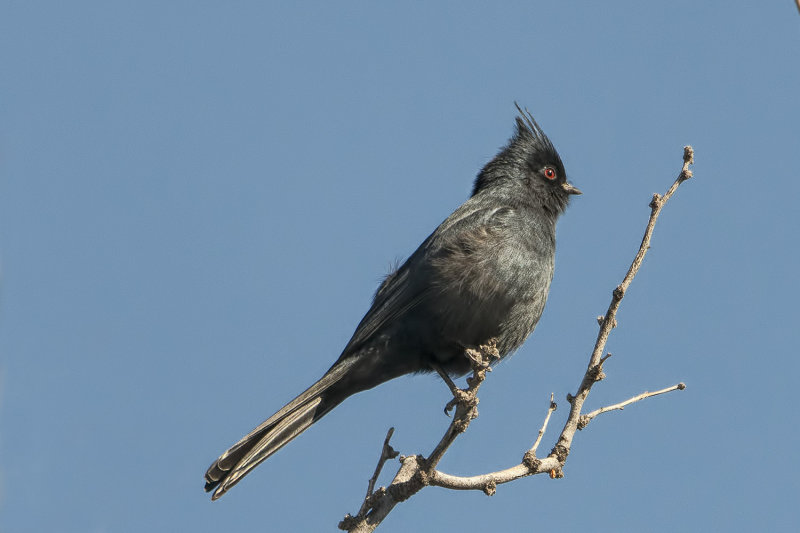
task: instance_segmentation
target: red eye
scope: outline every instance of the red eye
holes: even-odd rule
[[[549,180],[554,180],[556,177],[556,173],[553,168],[547,167],[546,167],[543,172],[544,176]]]

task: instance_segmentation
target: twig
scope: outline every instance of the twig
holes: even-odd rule
[[[372,498],[375,485],[385,463],[388,459],[392,459],[398,456],[400,453],[394,450],[389,443],[394,431],[394,427],[391,427],[388,432],[384,441],[380,457],[373,475],[368,482],[368,487],[366,495],[358,514],[358,516],[362,516],[368,511],[370,499]]]
[[[543,424],[539,431],[537,438],[533,445],[528,452],[534,456],[539,445],[545,432],[551,416],[553,412],[557,409],[557,405],[554,401],[554,393],[551,393],[549,408]]]
[[[647,398],[663,394],[677,390],[684,390],[687,386],[683,383],[678,383],[678,384],[653,392],[645,392],[619,403],[597,409],[587,414],[582,415],[578,425],[578,429],[581,430],[585,428],[593,418],[600,414],[615,410],[624,410],[625,407],[629,405]]]

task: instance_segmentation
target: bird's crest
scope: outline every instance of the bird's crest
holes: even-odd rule
[[[515,102],[515,106],[520,113],[516,118],[516,130],[514,135],[496,157],[485,166],[476,178],[473,189],[473,195],[484,188],[496,182],[502,181],[510,176],[520,175],[520,170],[533,158],[548,162],[558,168],[563,176],[563,164],[555,147],[528,110]]]

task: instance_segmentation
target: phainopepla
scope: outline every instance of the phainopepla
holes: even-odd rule
[[[516,131],[505,147],[477,175],[471,197],[450,215],[401,266],[388,275],[376,292],[373,303],[336,362],[322,378],[239,441],[216,460],[205,473],[205,491],[215,490],[212,499],[218,499],[245,475],[351,395],[405,374],[431,371],[438,368],[453,375],[463,375],[472,367],[464,349],[475,348],[494,338],[501,357],[518,348],[535,328],[544,308],[554,270],[555,234],[556,219],[566,209],[570,196],[582,192],[567,182],[564,167],[557,151],[530,114],[517,106]]]

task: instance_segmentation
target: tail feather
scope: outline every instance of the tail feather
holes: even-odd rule
[[[267,434],[255,441],[253,445],[235,465],[232,469],[227,472],[212,495],[212,500],[216,500],[232,487],[249,472],[313,424],[321,415],[316,411],[323,399],[316,397],[289,414],[275,425]]]
[[[215,490],[211,500],[216,500],[239,481],[254,468],[313,424],[344,399],[343,397],[335,399],[325,399],[323,394],[343,378],[353,363],[346,360],[334,366],[317,382],[257,427],[224,453],[210,466],[205,475],[205,491]]]

